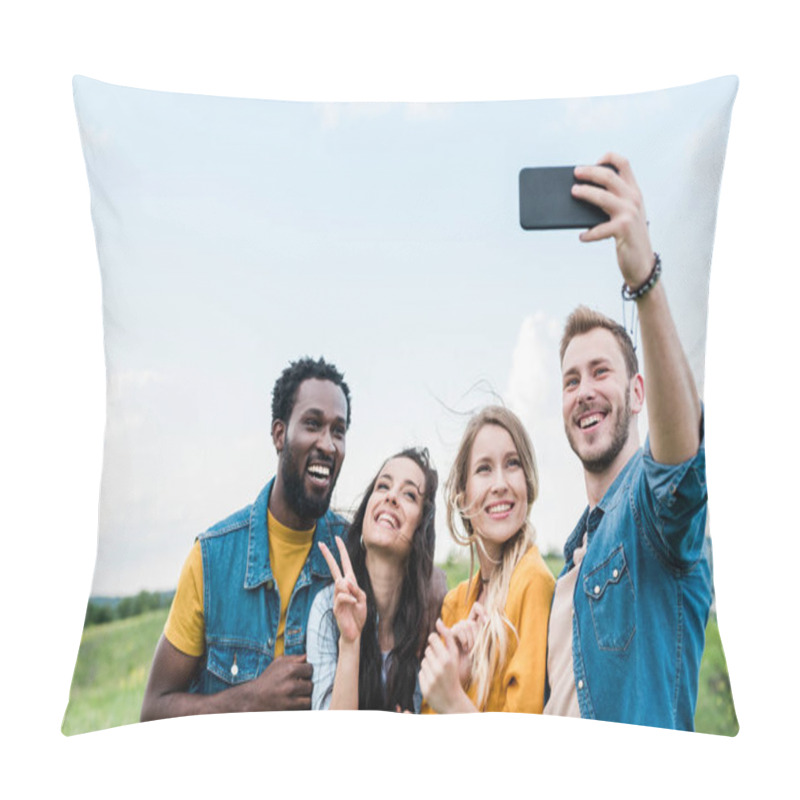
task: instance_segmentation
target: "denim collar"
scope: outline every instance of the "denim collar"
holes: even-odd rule
[[[274,476],[262,490],[253,504],[250,515],[247,560],[244,588],[253,589],[274,578],[269,559],[269,543],[267,521],[267,514],[269,499],[274,483]],[[317,520],[311,550],[298,580],[307,582],[308,571],[319,577],[330,577],[330,571],[318,546],[318,542],[325,542],[338,561],[338,549],[335,544],[331,522],[337,519],[329,510],[323,517]],[[337,529],[336,533],[342,536],[342,531]]]
[[[573,566],[572,560],[574,552],[581,542],[585,531],[589,540],[590,540],[602,517],[616,506],[624,498],[624,486],[633,467],[642,457],[642,448],[633,454],[612,483],[593,510],[587,505],[578,523],[566,541],[564,548],[565,563],[564,572]]]

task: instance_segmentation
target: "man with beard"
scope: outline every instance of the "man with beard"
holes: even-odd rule
[[[643,450],[640,446],[637,419],[645,403],[644,379],[639,372],[635,348],[624,328],[603,315],[580,306],[568,319],[561,344],[563,418],[568,442],[583,464],[588,506],[565,546],[565,565],[554,594],[548,637],[548,688],[544,713],[693,730],[699,669],[711,599],[710,545],[706,537],[706,490],[702,406],[666,300],[659,257],[652,251],[642,198],[627,160],[610,153],[599,164],[613,164],[618,173],[600,165],[575,169],[576,178],[594,183],[573,186],[573,196],[599,206],[610,218],[580,235],[585,243],[613,237],[623,281],[623,297],[637,306],[647,378],[649,431]]]
[[[142,720],[215,712],[310,709],[312,669],[305,656],[307,616],[317,591],[332,579],[318,544],[323,541],[335,554],[334,535],[345,536],[345,521],[328,509],[345,453],[345,439],[350,420],[350,395],[342,374],[323,360],[304,358],[287,366],[274,386],[272,401],[272,437],[278,456],[278,471],[252,504],[199,535],[182,571],[165,630],[157,646],[140,714]]]

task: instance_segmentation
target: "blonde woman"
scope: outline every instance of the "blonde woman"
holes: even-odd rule
[[[520,420],[508,409],[491,405],[474,416],[468,423],[446,486],[448,528],[456,542],[471,549],[471,569],[477,556],[479,570],[446,595],[436,633],[430,635],[420,671],[420,685],[425,702],[423,710],[444,713],[483,711],[543,712],[547,634],[550,607],[555,581],[534,543],[534,531],[528,516],[538,493],[538,477],[532,444]]]

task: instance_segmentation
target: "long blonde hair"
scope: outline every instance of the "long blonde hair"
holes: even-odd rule
[[[487,618],[478,635],[471,656],[472,662],[471,685],[476,687],[476,701],[480,709],[486,706],[492,677],[505,661],[508,642],[508,629],[518,635],[512,624],[505,614],[505,607],[512,575],[517,565],[535,541],[535,531],[529,520],[530,510],[538,494],[539,479],[532,443],[519,418],[510,410],[502,406],[488,406],[473,416],[467,425],[445,487],[447,503],[447,522],[452,538],[460,545],[470,547],[470,582],[473,574],[476,547],[483,547],[479,532],[475,530],[471,519],[474,514],[467,506],[465,496],[472,448],[478,432],[487,424],[498,425],[509,433],[521,462],[527,487],[527,509],[524,523],[518,532],[505,543],[500,562],[494,570],[486,588],[485,607]],[[467,587],[468,595],[472,584]]]

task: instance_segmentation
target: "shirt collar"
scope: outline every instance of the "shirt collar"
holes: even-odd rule
[[[269,505],[269,499],[274,483],[274,476],[260,493],[251,509],[249,531],[247,562],[244,585],[245,589],[253,589],[270,580],[274,580],[269,560],[269,545],[267,521],[267,512]],[[346,531],[346,523],[341,517],[329,511],[317,521],[312,546],[303,572],[308,566],[314,575],[330,579],[330,571],[318,546],[318,542],[324,542],[339,562],[338,548],[334,540],[335,535],[344,538]]]
[[[586,532],[590,539],[592,534],[597,527],[601,518],[618,504],[624,495],[624,486],[635,463],[641,459],[642,453],[641,447],[629,459],[593,510],[587,505],[578,523],[566,541],[564,549],[565,564],[564,573],[573,566],[572,562],[574,551],[579,545]]]
[[[622,496],[624,484],[625,484],[629,474],[634,468],[634,464],[641,460],[642,456],[642,450],[640,447],[628,460],[598,503],[596,507],[605,513],[617,505]]]

